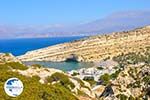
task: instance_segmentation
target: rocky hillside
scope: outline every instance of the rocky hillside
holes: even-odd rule
[[[11,99],[16,100],[77,100],[81,99],[79,97],[84,98],[82,97],[90,99],[91,98],[95,98],[95,94],[91,91],[91,88],[89,83],[81,80],[77,78],[72,77],[60,70],[51,68],[45,68],[39,65],[37,65],[27,66],[23,64],[12,55],[10,54],[2,54],[1,52],[0,57],[0,61],[2,61],[0,64],[0,100],[8,100],[6,99],[13,100]],[[22,94],[19,96],[15,98],[9,96],[5,93],[4,89],[4,85],[7,80],[13,77],[19,78],[22,81],[24,85],[24,89]]]
[[[26,54],[18,57],[20,60],[25,61],[59,61],[72,60],[88,62],[99,61],[103,59],[111,58],[115,56],[119,55],[122,53],[126,53],[126,54],[132,51],[135,52],[140,52],[142,48],[144,48],[148,46],[150,46],[150,26],[147,26],[145,27],[129,31],[119,32],[113,33],[110,35],[104,35],[94,36],[71,42],[62,44],[60,44],[44,48],[37,50],[27,52]]]
[[[104,82],[105,84],[98,85],[94,88],[92,90],[97,96],[100,100],[150,100],[150,66],[149,64],[139,63],[141,64],[131,65],[125,66],[124,70],[120,70],[119,73],[115,74],[105,74],[100,77]]]
[[[9,97],[3,90],[4,83],[5,83],[8,78],[15,77],[19,78],[23,83],[24,85],[24,89],[23,93],[19,96],[15,98],[15,100],[71,100],[150,100],[150,47],[146,47],[141,49],[142,52],[129,52],[128,54],[124,53],[121,54],[117,56],[112,57],[112,59],[108,58],[105,62],[110,62],[110,60],[112,60],[118,64],[112,64],[108,65],[102,64],[96,68],[90,68],[83,70],[82,69],[78,71],[73,71],[73,73],[64,73],[63,71],[55,69],[49,68],[45,68],[39,65],[26,66],[21,63],[20,61],[18,62],[12,55],[6,54],[0,54],[3,55],[0,59],[4,63],[0,63],[0,99],[14,99],[14,98]],[[85,75],[83,74],[87,75],[83,78],[79,76]],[[98,79],[95,80],[94,77],[96,75]],[[13,60],[14,58],[14,62],[12,62]]]
[[[105,84],[107,81],[107,84],[101,85],[100,85],[99,89],[103,89],[103,91],[99,96],[99,97],[104,99],[105,100],[143,100],[150,100],[150,47],[147,48],[142,51],[144,52],[139,52],[135,53],[131,52],[127,54],[122,54],[113,58],[113,60],[118,62],[119,64],[119,70],[115,72],[117,73],[112,74],[108,74],[110,73],[101,76],[100,79],[104,80]],[[105,87],[105,88],[103,87],[104,85]]]

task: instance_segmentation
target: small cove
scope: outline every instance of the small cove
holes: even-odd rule
[[[78,70],[76,69],[87,68],[95,66],[94,65],[94,63],[86,62],[51,62],[45,61],[47,62],[43,61],[29,61],[27,62],[22,62],[26,65],[28,65],[39,64],[45,67],[59,69],[65,71]]]

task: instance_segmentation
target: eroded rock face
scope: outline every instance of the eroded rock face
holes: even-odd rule
[[[49,75],[50,76],[55,73],[57,72],[62,73],[64,72],[62,71],[57,69],[49,68],[42,68],[34,67],[30,66],[27,70],[14,70],[12,71],[17,71],[18,72],[22,75],[30,77],[36,76],[40,77],[40,81],[43,85],[46,81],[46,79]]]
[[[149,88],[148,84],[149,84],[148,82],[149,78],[148,80],[149,75],[144,74],[146,75],[142,76],[143,71],[145,71],[149,66],[150,68],[150,65],[142,65],[138,64],[140,65],[130,65],[126,66],[124,70],[121,72],[120,73],[118,77],[113,81],[112,82],[113,86],[112,84],[112,87],[114,91],[115,96],[120,95],[118,94],[123,94],[128,97],[133,96],[135,98],[142,98],[142,95],[144,98],[145,94],[147,95],[148,92],[146,91],[148,87]],[[147,78],[147,80],[144,79]]]
[[[68,57],[67,57],[65,61],[68,62],[79,62],[78,58],[80,57],[76,56],[78,55],[72,54]]]
[[[13,62],[17,62],[21,63],[21,61],[15,57],[10,53],[0,53],[0,63],[4,63]]]
[[[113,33],[110,35],[106,35],[94,36],[83,39],[76,41],[68,43],[60,44],[37,50],[32,51],[28,52],[24,55],[18,57],[20,60],[25,61],[65,61],[69,56],[73,54],[76,55],[77,58],[74,59],[78,61],[90,62],[94,61],[99,61],[104,59],[111,58],[122,53],[126,53],[125,54],[133,51],[136,52],[140,51],[141,49],[150,44],[150,29],[149,27],[145,27],[143,28],[136,29],[134,30],[125,32],[121,32]]]
[[[95,86],[92,90],[96,95],[98,97],[100,97],[104,90],[105,90],[105,86],[101,85],[97,85],[99,86]]]

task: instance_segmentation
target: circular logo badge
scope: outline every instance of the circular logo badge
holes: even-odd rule
[[[16,97],[22,93],[23,91],[23,83],[21,82],[22,81],[17,78],[11,78],[7,80],[4,85],[4,89],[7,95],[8,95],[12,97]]]

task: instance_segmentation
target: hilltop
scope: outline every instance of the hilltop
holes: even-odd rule
[[[20,59],[22,61],[61,61],[72,60],[86,62],[98,62],[105,59],[112,58],[115,56],[122,54],[122,53],[127,54],[131,52],[135,52],[135,53],[139,52],[143,52],[140,50],[144,50],[146,47],[150,46],[150,26],[145,26],[147,27],[144,27],[136,29],[130,31],[116,32],[112,33],[109,35],[98,35],[89,37],[79,40],[57,45],[52,46],[28,52],[24,55],[19,56],[18,59]]]

